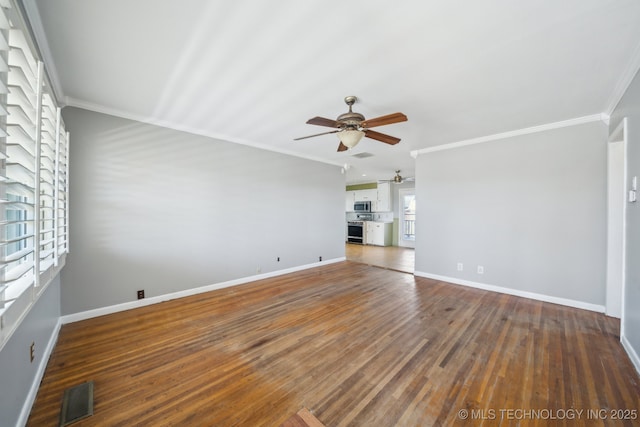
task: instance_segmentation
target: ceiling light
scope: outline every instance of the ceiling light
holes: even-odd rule
[[[349,148],[355,147],[362,138],[364,136],[364,132],[359,130],[349,129],[345,129],[338,132],[337,131],[337,135],[342,144]]]

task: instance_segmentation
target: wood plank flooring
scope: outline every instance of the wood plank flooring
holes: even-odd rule
[[[346,243],[345,250],[347,260],[366,264],[413,274],[415,262],[415,253],[414,249],[394,246],[383,247],[379,246],[354,244]]]
[[[95,415],[73,426],[277,426],[305,406],[326,426],[456,426],[638,425],[639,420],[613,421],[611,410],[640,410],[640,380],[619,342],[619,322],[601,314],[449,284],[348,261],[79,322],[63,326],[29,418],[28,426],[56,426],[64,389],[88,380],[95,381]],[[572,410],[582,412],[580,418],[548,420]]]

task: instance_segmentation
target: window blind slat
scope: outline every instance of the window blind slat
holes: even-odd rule
[[[25,70],[30,71],[33,76],[37,75],[37,62],[30,50],[29,43],[25,40],[24,32],[19,29],[11,28],[9,31],[9,38],[8,42],[10,49],[14,54],[13,57],[14,61],[22,61],[21,63]],[[9,62],[12,63],[11,56]],[[35,89],[35,82],[33,86]]]
[[[15,281],[19,279],[28,272],[33,269],[33,265],[29,263],[24,263],[13,269],[10,273],[5,274],[4,283],[9,283]],[[31,281],[33,276],[31,271]]]
[[[21,236],[10,239],[0,241],[0,246],[5,246],[10,244],[27,240],[31,238],[33,238],[33,236],[25,235],[21,235]]]
[[[0,256],[0,264],[5,264],[19,260],[29,255],[34,251],[34,247],[31,246],[12,253],[8,255]]]

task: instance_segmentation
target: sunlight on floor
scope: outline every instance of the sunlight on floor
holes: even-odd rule
[[[394,246],[388,246],[384,247],[378,246],[353,244],[347,243],[345,247],[345,251],[347,260],[353,261],[413,274],[414,272],[415,256],[414,249]]]

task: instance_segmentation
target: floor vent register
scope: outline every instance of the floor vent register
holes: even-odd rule
[[[65,390],[62,404],[59,427],[67,426],[77,421],[90,416],[93,415],[93,396],[94,384],[92,380],[78,385]]]

